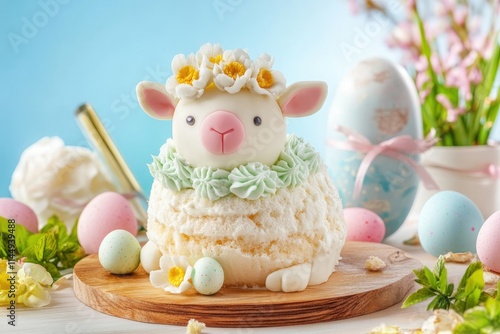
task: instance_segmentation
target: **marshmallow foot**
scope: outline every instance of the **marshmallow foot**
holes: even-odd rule
[[[278,270],[268,275],[266,279],[266,288],[272,291],[295,292],[302,291],[306,288],[309,282],[311,276],[311,272],[312,266],[310,263],[306,263]]]

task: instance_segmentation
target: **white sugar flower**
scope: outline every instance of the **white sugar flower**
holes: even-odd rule
[[[197,53],[196,56],[198,64],[204,64],[202,65],[212,70],[215,64],[219,64],[223,57],[223,51],[222,47],[218,44],[211,44],[207,43],[202,46]]]
[[[195,55],[191,54],[187,57],[184,55],[180,54],[175,56],[172,62],[172,67],[173,75],[166,81],[166,91],[170,94],[181,99],[196,99],[202,95],[207,84],[211,78],[212,73],[207,67],[200,67],[196,59]]]
[[[238,93],[250,78],[252,73],[252,62],[248,54],[244,51],[240,49],[228,50],[224,51],[223,56],[219,63],[214,65],[213,71],[214,77],[214,83],[220,90],[228,92],[232,94]]]
[[[268,54],[263,54],[254,63],[252,72],[252,76],[247,83],[246,86],[252,91],[259,94],[264,94],[278,96],[282,93],[286,86],[286,81],[282,73],[271,69],[274,61]]]
[[[193,268],[189,264],[187,257],[183,256],[167,256],[163,255],[160,260],[160,270],[152,271],[150,273],[150,281],[153,286],[159,288],[163,288],[164,290],[174,294],[179,294],[185,291],[191,287],[190,280]]]

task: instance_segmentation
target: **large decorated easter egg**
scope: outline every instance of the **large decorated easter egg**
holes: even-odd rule
[[[394,233],[404,222],[412,206],[418,186],[418,176],[407,160],[384,154],[385,151],[376,149],[377,145],[393,145],[397,151],[405,151],[408,142],[422,139],[422,124],[418,96],[412,79],[402,67],[388,60],[380,58],[372,58],[360,62],[341,80],[329,111],[329,125],[328,134],[330,146],[327,150],[327,162],[345,207],[362,207],[375,212],[383,219],[386,227],[386,237]],[[338,130],[339,126],[346,130],[361,136],[358,140],[358,146],[352,145],[348,138],[353,138]],[[367,169],[362,178],[359,194],[355,195],[355,183],[360,167]],[[400,155],[418,161],[418,154],[402,154]],[[368,154],[375,158],[371,161],[364,160]],[[394,138],[405,136],[406,140],[398,141]],[[374,154],[378,150],[379,154]]]

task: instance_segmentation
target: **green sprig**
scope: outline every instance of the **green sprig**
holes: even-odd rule
[[[432,271],[427,267],[414,270],[416,278],[415,281],[423,287],[409,295],[402,305],[402,309],[427,300],[433,297],[426,310],[446,309],[447,310],[452,309],[463,316],[464,321],[453,329],[453,333],[465,334],[496,333],[500,333],[500,290],[500,281],[496,290],[491,294],[484,292],[484,279],[482,265],[479,261],[473,262],[468,266],[455,291],[453,283],[448,283],[447,270],[444,264],[444,258],[440,255]]]
[[[10,258],[8,251],[10,235],[14,234],[16,247],[15,252],[15,260],[23,258],[25,262],[37,263],[43,266],[51,275],[54,281],[61,277],[63,271],[74,267],[77,262],[86,255],[78,240],[77,235],[77,224],[76,222],[69,234],[65,224],[56,216],[52,216],[44,227],[37,233],[29,232],[24,226],[17,224],[13,230],[8,230],[8,220],[0,216],[0,258]]]
[[[484,285],[483,271],[481,262],[473,262],[468,266],[455,291],[454,284],[448,282],[447,270],[444,264],[444,258],[440,255],[432,271],[425,266],[421,269],[414,270],[416,277],[416,282],[423,287],[407,297],[407,299],[403,302],[402,309],[424,301],[433,298],[427,308],[428,310],[443,309],[447,310],[451,308],[460,314],[462,314],[469,309],[479,305],[489,297],[487,293],[483,291]]]
[[[496,333],[500,332],[500,294],[497,293],[496,299],[489,297],[484,303],[484,305],[474,307],[465,311],[463,316],[464,322],[460,324],[454,329],[453,333],[464,334]],[[497,291],[500,290],[500,282],[499,282]]]

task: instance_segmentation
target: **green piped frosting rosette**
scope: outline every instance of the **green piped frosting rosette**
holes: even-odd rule
[[[221,169],[216,169],[209,167],[192,167],[177,153],[172,138],[161,147],[159,156],[153,156],[153,162],[148,167],[153,178],[172,191],[180,191],[184,189],[194,189],[197,196],[214,201],[231,194],[244,199],[254,200],[264,197],[268,197],[276,193],[280,188],[300,186],[309,176],[317,172],[321,161],[320,155],[315,151],[313,147],[294,135],[288,135],[285,145],[276,163],[270,167],[257,162],[253,162],[234,168],[231,172]]]

